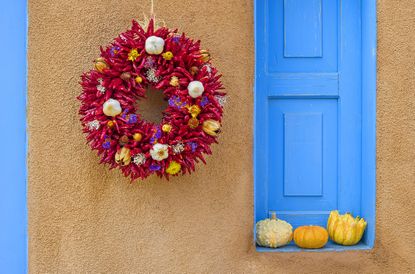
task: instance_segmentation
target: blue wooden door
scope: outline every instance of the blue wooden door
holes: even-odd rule
[[[362,45],[362,2],[357,0],[344,1],[336,0],[257,0],[256,5],[256,73],[255,106],[255,215],[257,221],[267,217],[270,210],[276,210],[279,218],[286,220],[295,227],[306,224],[316,224],[325,226],[329,212],[334,209],[358,215],[362,214]]]

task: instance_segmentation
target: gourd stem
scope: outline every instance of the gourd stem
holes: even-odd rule
[[[270,211],[269,214],[271,215],[270,218],[270,219],[275,220],[277,219],[276,214],[276,212],[274,211]]]

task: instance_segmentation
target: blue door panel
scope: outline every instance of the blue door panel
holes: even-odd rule
[[[266,1],[268,15],[265,21],[265,25],[267,40],[267,71],[272,72],[337,72],[338,40],[337,34],[338,30],[338,1],[328,0],[276,0],[274,1]]]
[[[302,0],[284,0],[284,57],[322,57],[322,4],[321,0],[310,0],[306,1]]]
[[[312,197],[323,196],[323,124],[322,119],[324,115],[320,112],[305,112],[288,112],[283,115],[284,134],[283,139],[284,146],[283,173],[283,197]],[[298,157],[299,154],[303,157]]]
[[[306,210],[317,211],[330,210],[337,207],[337,100],[333,99],[270,99],[269,104],[269,154],[268,162],[269,168],[268,173],[269,185],[269,203],[268,207],[278,211],[302,211]]]
[[[365,93],[372,90],[361,90],[369,85],[362,80],[362,75],[366,75],[362,68],[366,59],[362,52],[365,48],[363,20],[367,20],[362,13],[371,2],[332,0],[256,0],[256,21],[255,138],[255,221],[268,217],[269,211],[276,211],[279,217],[288,221],[294,226],[313,224],[325,226],[329,212],[335,209],[357,215],[367,214],[366,218],[373,218],[374,206],[361,197],[363,193],[373,200],[374,192],[368,194],[368,189],[374,189],[374,172],[370,171],[371,179],[367,179],[362,167],[369,166],[361,161],[368,156],[362,154],[373,141],[364,136],[374,136],[362,126],[366,116],[363,107],[369,103]],[[368,245],[373,245],[374,229],[368,225],[369,234],[364,239]]]

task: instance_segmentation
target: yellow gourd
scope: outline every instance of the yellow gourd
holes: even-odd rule
[[[259,221],[256,225],[256,241],[259,246],[263,246],[267,247],[276,248],[288,244],[292,239],[292,226],[285,221],[277,219],[275,213],[273,213],[271,218]]]
[[[209,119],[203,122],[203,126],[202,128],[205,133],[212,136],[217,136],[220,130],[220,123],[217,121]]]
[[[328,233],[326,229],[320,226],[313,226],[309,225],[311,226],[301,226],[294,230],[294,241],[296,245],[302,248],[313,249],[320,248],[324,247],[328,240]]]
[[[115,155],[115,162],[120,165],[122,166],[126,166],[130,164],[131,160],[130,149],[126,148],[127,147],[122,147],[121,150],[117,151]]]
[[[362,218],[358,217],[354,218],[350,213],[348,213],[341,215],[339,213],[336,209],[335,211],[331,211],[327,224],[327,229],[331,240],[338,244],[348,246],[357,244],[361,239],[365,229],[368,223]]]

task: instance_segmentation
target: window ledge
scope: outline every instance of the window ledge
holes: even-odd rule
[[[259,252],[334,252],[348,251],[365,250],[370,250],[374,247],[372,247],[364,243],[360,243],[356,245],[352,246],[346,246],[338,245],[334,243],[330,240],[326,245],[325,247],[318,249],[304,249],[297,246],[292,242],[289,244],[283,247],[277,248],[270,248],[258,246],[256,246],[256,251]]]

